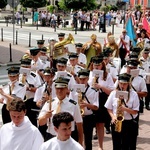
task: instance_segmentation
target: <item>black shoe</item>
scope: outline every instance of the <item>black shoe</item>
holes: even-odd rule
[[[150,110],[150,107],[148,106],[145,107],[147,108],[145,109]]]
[[[94,140],[97,140],[98,138],[97,134],[96,133],[93,137]]]
[[[109,134],[111,133],[110,129],[106,129],[106,132],[104,133]]]

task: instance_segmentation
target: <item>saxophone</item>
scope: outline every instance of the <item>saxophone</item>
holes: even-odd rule
[[[80,105],[81,102],[83,102],[83,98],[82,93],[80,90],[78,93],[78,104]],[[84,115],[84,109],[82,109],[80,108],[81,115]]]
[[[115,125],[115,131],[117,132],[121,132],[122,126],[122,122],[124,119],[124,113],[121,111],[120,106],[122,106],[123,102],[122,99],[118,99],[117,104],[117,110],[116,114],[117,118],[117,121]]]

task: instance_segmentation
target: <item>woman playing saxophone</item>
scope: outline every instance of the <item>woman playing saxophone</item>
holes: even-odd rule
[[[136,150],[137,131],[138,125],[135,121],[136,121],[138,115],[139,107],[139,99],[137,93],[131,89],[130,84],[131,79],[131,75],[127,74],[128,73],[123,73],[118,76],[118,88],[117,86],[116,90],[112,91],[107,100],[105,104],[105,106],[107,109],[112,120],[111,121],[112,138],[113,144],[113,150]],[[128,98],[124,98],[124,96],[119,96],[119,98],[118,99],[116,95],[117,91],[127,91],[128,93]],[[117,122],[119,121],[118,117],[119,115],[122,119],[119,125],[118,124]],[[120,99],[120,103],[119,101]]]

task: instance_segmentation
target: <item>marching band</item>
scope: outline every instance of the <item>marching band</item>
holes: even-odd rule
[[[48,46],[44,45],[44,40],[37,40],[37,47],[31,48],[28,54],[25,54],[21,59],[21,64],[20,68],[16,67],[12,67],[8,68],[9,83],[0,87],[0,103],[3,103],[2,113],[3,125],[11,121],[8,106],[15,99],[20,98],[26,104],[26,115],[34,126],[38,128],[42,135],[45,142],[57,136],[57,133],[53,124],[53,116],[61,112],[68,112],[73,116],[74,120],[71,124],[72,138],[81,144],[85,150],[92,150],[93,130],[95,127],[99,145],[99,150],[103,150],[104,131],[108,134],[112,133],[113,150],[136,150],[136,145],[138,133],[138,127],[139,119],[144,107],[150,111],[150,54],[149,56],[150,48],[149,44],[150,42],[146,30],[140,28],[141,22],[137,31],[137,44],[134,48],[127,33],[127,29],[123,29],[118,42],[115,42],[114,36],[110,34],[107,38],[107,42],[102,49],[102,44],[97,41],[97,36],[94,34],[91,35],[91,40],[86,43],[74,43],[74,38],[71,34],[65,39],[65,33],[59,33],[58,35],[59,41],[57,42],[55,38],[50,38]],[[0,150],[4,150],[4,148],[0,146]],[[72,45],[71,47],[67,45]]]

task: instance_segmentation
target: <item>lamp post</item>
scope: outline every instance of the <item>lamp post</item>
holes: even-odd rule
[[[13,12],[13,17],[12,21],[13,25],[13,46],[15,42],[15,11],[14,4],[14,0],[12,0]]]

